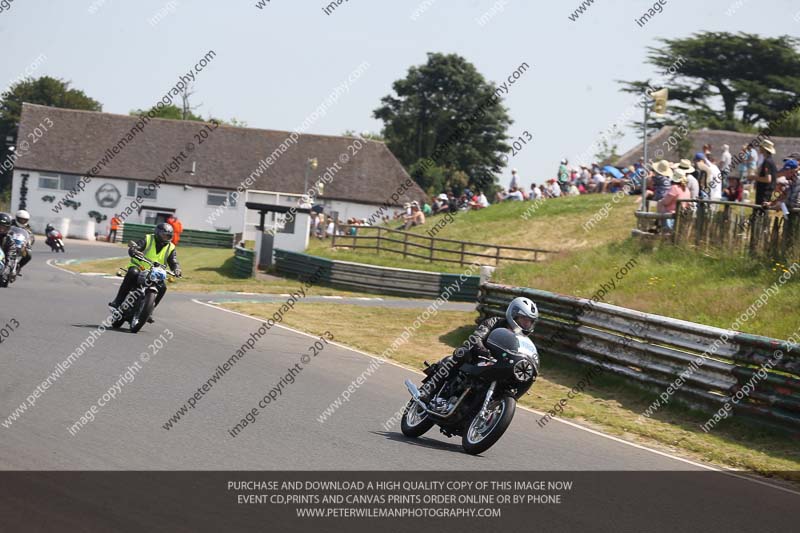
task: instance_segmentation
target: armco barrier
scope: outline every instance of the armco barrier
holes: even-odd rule
[[[435,298],[441,295],[448,286],[458,290],[451,294],[450,299],[460,301],[476,301],[480,276],[464,276],[465,280],[461,282],[459,274],[449,274],[392,268],[332,260],[284,250],[275,249],[275,265],[278,273],[293,276],[311,276],[320,269],[322,276],[319,282],[351,290],[367,292],[376,292],[408,297]]]
[[[234,248],[234,271],[237,277],[246,278],[254,277],[255,265],[255,251],[238,246]]]
[[[783,341],[632,310],[608,304],[531,289],[487,283],[481,286],[478,307],[481,317],[501,316],[508,302],[516,296],[527,296],[539,306],[541,318],[536,327],[534,338],[542,354],[564,358],[603,369],[669,394],[686,404],[710,414],[716,412],[740,391],[748,392],[731,404],[734,412],[800,430],[800,346]],[[771,361],[772,369],[761,371],[762,365]],[[670,387],[680,377],[683,384],[678,387]],[[780,359],[773,357],[777,349],[784,353]],[[717,340],[717,351],[709,351]]]
[[[180,242],[180,246],[222,248],[233,248],[234,235],[231,233],[206,231],[187,229],[181,233]],[[121,226],[119,241],[127,242],[143,238],[147,234],[153,232],[155,226],[151,225],[143,225],[130,223],[126,223]]]

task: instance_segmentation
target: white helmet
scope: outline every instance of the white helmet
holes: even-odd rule
[[[535,303],[530,299],[523,297],[517,297],[511,301],[507,308],[505,316],[508,324],[511,328],[515,330],[519,329],[526,334],[532,333],[536,321],[539,317],[538,309]]]
[[[20,210],[16,212],[15,217],[17,222],[22,225],[26,225],[29,221],[30,219],[30,214],[25,210]]]

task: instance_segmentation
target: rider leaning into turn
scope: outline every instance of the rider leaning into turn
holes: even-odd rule
[[[27,246],[23,251],[22,258],[19,263],[17,276],[22,276],[21,271],[24,266],[31,261],[32,258],[31,249],[35,241],[34,233],[29,223],[30,219],[30,214],[25,210],[19,210],[15,215],[15,219],[12,223],[12,225],[26,230],[28,232],[29,238]]]
[[[130,243],[128,253],[131,258],[131,262],[115,299],[107,305],[116,311],[125,300],[128,294],[136,285],[138,276],[141,270],[146,269],[149,265],[137,259],[140,254],[150,261],[169,266],[176,276],[181,277],[181,272],[176,253],[176,247],[171,241],[173,237],[173,227],[165,222],[157,225],[153,234],[148,234],[142,239]],[[157,307],[166,292],[166,284],[159,284],[155,305]]]
[[[0,212],[0,246],[2,246],[5,253],[5,239],[8,232],[12,228],[13,219],[8,213]]]
[[[435,379],[428,381],[422,392],[426,394],[437,389],[439,384],[445,383],[464,363],[477,361],[479,357],[491,358],[491,353],[484,343],[492,331],[499,328],[507,328],[516,334],[521,333],[529,336],[533,331],[536,321],[539,317],[538,309],[535,303],[526,297],[517,297],[510,302],[505,313],[505,318],[495,317],[488,318],[480,323],[474,332],[469,338],[468,342],[455,350],[452,356],[444,357],[438,364],[439,368],[449,368],[446,374],[439,376]]]

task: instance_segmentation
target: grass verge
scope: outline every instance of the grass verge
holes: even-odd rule
[[[170,290],[189,292],[213,292],[220,291],[266,293],[284,293],[296,290],[300,282],[296,280],[274,276],[264,280],[236,278],[234,272],[234,258],[232,250],[226,249],[191,247],[182,247],[180,251],[179,259],[183,270],[183,278],[170,284]],[[119,267],[127,267],[128,259],[101,259],[70,264],[58,265],[62,268],[78,273],[100,272],[115,275]],[[323,286],[314,286],[306,291],[308,295],[320,296],[329,295],[356,296],[373,296],[375,295],[337,289]],[[127,249],[120,247],[120,255],[124,255]]]
[[[699,426],[708,419],[706,415],[672,404],[667,405],[650,418],[641,418],[638,414],[646,409],[657,394],[637,387],[614,375],[603,374],[596,377],[591,384],[565,406],[563,416],[599,430],[644,445],[703,462],[773,476],[800,483],[800,450],[787,434],[779,430],[749,426],[732,418],[724,421],[709,433],[704,433]],[[394,309],[332,304],[299,304],[284,319],[286,325],[316,335],[330,330],[339,342],[373,354],[382,353],[403,331],[403,326],[414,321],[422,310]],[[424,358],[432,361],[450,353],[454,347],[464,341],[473,329],[475,314],[468,312],[441,311],[423,323],[413,336],[395,354],[394,361],[419,369]],[[543,411],[548,410],[561,399],[586,375],[587,368],[569,361],[543,359],[542,375],[528,394],[521,399],[521,404]],[[275,304],[228,304],[224,307],[257,317],[267,317],[275,311]],[[375,323],[382,324],[381,335],[375,335]]]

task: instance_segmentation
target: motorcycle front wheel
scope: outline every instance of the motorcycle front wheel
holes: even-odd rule
[[[153,311],[155,304],[156,293],[148,291],[145,295],[133,316],[131,319],[131,332],[136,333],[141,329],[151,315]]]
[[[434,423],[423,409],[412,398],[406,406],[401,422],[401,430],[404,435],[411,438],[416,438],[422,435],[433,427]]]
[[[513,419],[517,401],[511,397],[504,397],[500,399],[491,401],[487,407],[487,415],[484,419],[478,411],[464,432],[462,438],[462,447],[468,454],[477,455],[487,450],[501,438]]]

